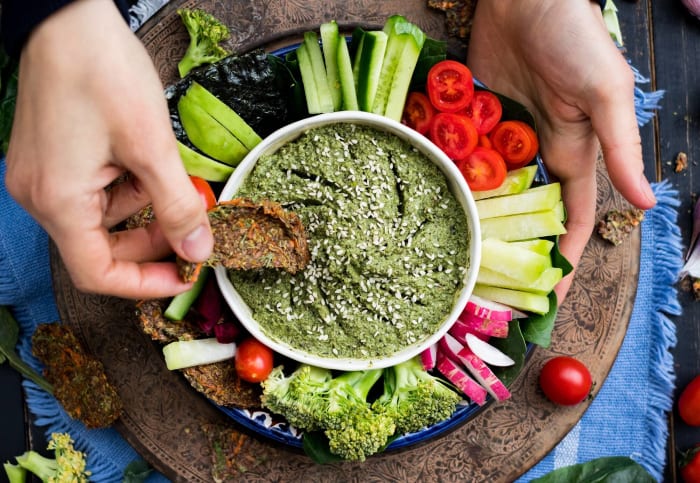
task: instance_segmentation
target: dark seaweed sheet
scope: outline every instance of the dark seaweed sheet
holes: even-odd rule
[[[231,55],[214,64],[206,65],[193,70],[184,78],[166,88],[165,93],[169,108],[172,125],[177,138],[189,147],[193,147],[187,138],[180,122],[177,107],[178,100],[185,92],[192,82],[196,81],[229,106],[240,116],[263,138],[275,130],[289,123],[287,101],[287,93],[280,90],[277,78],[264,49],[257,49],[247,53]]]

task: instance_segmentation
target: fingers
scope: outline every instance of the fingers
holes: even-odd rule
[[[635,112],[633,74],[620,55],[619,61],[625,64],[610,72],[619,72],[611,79],[607,79],[605,84],[599,87],[599,92],[594,96],[591,105],[591,122],[600,141],[609,176],[615,187],[627,200],[638,208],[645,209],[653,207],[656,201],[649,183],[645,176],[640,134]]]
[[[115,185],[106,191],[106,199],[103,218],[103,226],[106,228],[111,228],[148,205],[150,198],[140,182],[137,178],[131,176],[122,182]]]
[[[174,263],[154,263],[150,262],[138,263],[134,259],[149,259],[158,258],[156,253],[149,255],[140,248],[133,248],[143,244],[143,240],[138,240],[146,230],[135,230],[135,238],[119,240],[115,253],[132,259],[128,260],[113,257],[112,246],[106,230],[100,226],[86,233],[79,233],[74,230],[65,230],[52,236],[75,285],[81,291],[100,293],[105,293],[124,298],[153,298],[170,296],[187,290],[191,285],[181,281]],[[132,249],[124,248],[123,245],[131,245]]]

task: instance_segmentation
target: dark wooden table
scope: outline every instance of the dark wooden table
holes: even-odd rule
[[[637,1],[617,0],[627,56],[643,75],[651,79],[650,85],[642,86],[643,90],[664,89],[666,92],[656,117],[642,129],[643,148],[647,175],[652,180],[668,179],[679,190],[682,203],[679,222],[686,243],[689,238],[692,220],[692,208],[700,188],[700,176],[694,176],[698,168],[696,160],[700,158],[700,131],[696,118],[700,109],[700,98],[696,95],[700,87],[700,21],[689,15],[678,0],[641,0]],[[0,462],[4,462],[28,448],[44,449],[45,445],[43,434],[32,426],[23,403],[19,377],[4,364],[0,369],[0,385],[3,389],[3,396],[0,400]],[[677,392],[700,372],[700,302],[696,302],[692,294],[679,285],[683,315],[674,319],[677,325],[678,343],[674,351]],[[675,407],[669,419],[670,437],[668,445],[669,454],[666,481],[676,481],[676,464],[678,453],[700,441],[700,428],[691,428],[680,421]],[[680,173],[675,172],[675,159],[680,151],[688,155],[688,168]]]

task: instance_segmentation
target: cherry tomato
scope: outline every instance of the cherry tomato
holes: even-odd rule
[[[444,60],[435,64],[428,72],[426,88],[431,102],[436,109],[442,112],[457,112],[466,108],[470,103],[474,94],[474,86],[472,73],[467,66],[456,61],[450,60]]]
[[[684,454],[680,463],[680,474],[684,483],[700,483],[700,445],[698,445],[688,451]]]
[[[502,106],[500,101],[496,95],[489,91],[483,90],[477,90],[474,94],[471,102],[465,111],[466,115],[471,119],[475,126],[479,135],[484,135],[491,131],[501,119],[502,113]]]
[[[580,403],[589,396],[592,386],[592,381],[590,373],[586,366],[578,360],[572,357],[564,356],[558,356],[547,361],[540,372],[539,381],[540,386],[548,399],[557,404],[564,405],[575,405]]]
[[[452,113],[439,113],[434,116],[430,131],[430,138],[447,156],[456,161],[464,159],[473,151],[477,144],[478,140],[478,135],[473,124],[466,116]]]
[[[501,185],[505,179],[507,174],[507,170],[506,165],[502,157],[499,153],[492,149],[477,146],[469,156],[458,162],[458,166],[469,186],[472,191],[481,191],[494,189]]]
[[[515,169],[526,165],[533,159],[539,148],[537,136],[533,128],[525,122],[514,120],[500,122],[491,130],[490,139],[494,148],[502,155],[509,169]]]
[[[478,146],[479,146],[491,149],[493,148],[493,146],[488,136],[486,135],[480,135],[478,139]]]
[[[190,179],[204,203],[207,210],[211,208],[217,204],[216,197],[211,187],[208,182],[204,179],[196,176],[190,176]]]
[[[700,375],[698,375],[684,388],[679,397],[678,402],[678,408],[681,419],[687,424],[693,426],[700,426]]]
[[[253,383],[262,381],[266,379],[272,370],[274,354],[272,350],[254,338],[250,337],[242,341],[238,346],[235,357],[235,366],[237,374],[242,380]]]
[[[427,134],[430,128],[432,119],[435,114],[435,110],[427,96],[420,92],[415,91],[409,93],[407,97],[401,122],[415,130],[421,134]]]

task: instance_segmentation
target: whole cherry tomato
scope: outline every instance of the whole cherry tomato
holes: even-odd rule
[[[687,424],[693,426],[700,426],[700,375],[698,375],[684,388],[678,400],[678,408],[681,419]]]
[[[592,381],[590,373],[586,366],[578,360],[572,357],[564,356],[558,356],[547,361],[540,372],[539,381],[540,386],[548,399],[557,404],[564,405],[575,405],[580,403],[589,396],[592,386]]]
[[[421,92],[413,91],[408,94],[401,122],[415,130],[421,134],[427,134],[430,128],[433,117],[435,114],[435,110],[427,96]]]
[[[241,342],[237,349],[235,357],[235,366],[237,374],[242,380],[253,383],[262,381],[266,379],[272,370],[274,354],[272,350],[253,337],[248,337]]]
[[[190,176],[190,179],[204,203],[207,210],[211,208],[217,204],[216,197],[211,187],[208,182],[204,179],[196,176]]]
[[[700,483],[700,444],[685,453],[682,458],[680,464],[680,473],[682,480],[686,483]]]
[[[457,112],[466,108],[470,103],[474,94],[474,89],[473,76],[469,68],[465,65],[459,62],[451,60],[443,60],[432,66],[428,73],[426,85],[428,96],[431,102],[436,109],[442,112]]]

